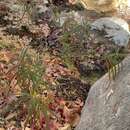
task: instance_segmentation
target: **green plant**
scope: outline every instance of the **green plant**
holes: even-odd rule
[[[50,112],[48,108],[49,101],[45,100],[44,97],[45,96],[43,96],[35,91],[36,90],[32,90],[32,91],[29,92],[31,93],[27,92],[23,92],[22,91],[21,96],[19,100],[21,100],[24,105],[25,105],[27,109],[27,113],[26,120],[24,126],[24,127],[28,126],[26,125],[29,124],[31,128],[40,129],[45,128],[43,129],[49,130],[49,116]],[[24,104],[23,102],[24,100]]]
[[[23,50],[20,56],[20,63],[18,67],[17,76],[18,85],[19,85],[22,90],[22,94],[21,99],[28,99],[26,102],[26,104],[28,109],[28,113],[27,120],[25,121],[29,122],[35,126],[40,126],[39,122],[41,115],[45,115],[44,116],[46,120],[46,122],[48,125],[48,115],[49,111],[47,106],[48,106],[49,101],[45,101],[44,99],[44,95],[41,94],[45,91],[44,90],[48,89],[47,83],[43,80],[44,69],[43,66],[42,59],[41,61],[40,56],[38,53],[36,57],[28,54],[27,51],[27,49],[26,49],[24,50]],[[46,126],[46,128],[49,129],[48,126],[47,124]]]
[[[43,79],[43,75],[45,70],[44,69],[42,61],[39,54],[29,55],[31,54],[27,53],[27,49],[25,48],[22,52],[20,56],[19,63],[18,67],[17,74],[18,83],[21,88],[28,88],[28,90],[30,85],[32,89],[33,88],[36,91],[38,91],[42,89],[46,89],[45,85],[45,81]]]
[[[71,69],[75,67],[74,66],[75,58],[80,56],[81,54],[83,58],[84,54],[85,56],[83,49],[84,51],[84,45],[83,45],[88,37],[89,35],[89,27],[88,23],[83,23],[83,25],[80,25],[75,21],[71,19],[69,19],[64,23],[63,28],[63,32],[64,32],[60,39],[60,41],[62,44],[63,45],[60,55],[65,64]]]
[[[42,59],[39,54],[31,53],[28,51],[28,47],[27,47],[23,49],[18,59],[18,61],[17,65],[8,71],[8,75],[10,72],[10,75],[12,71],[16,71],[10,80],[10,85],[13,80],[16,80],[16,82],[13,86],[17,85],[21,90],[20,94],[19,95],[19,105],[25,106],[27,110],[26,120],[25,123],[25,128],[27,124],[29,124],[31,128],[39,129],[43,129],[41,128],[44,127],[44,129],[49,130],[48,120],[50,111],[49,112],[48,104],[50,103],[51,99],[48,99],[44,94],[45,90],[46,90],[49,88],[47,83],[43,80],[44,72],[45,71],[43,66]],[[44,117],[45,122],[43,123],[41,123],[41,119],[42,121]]]
[[[115,79],[118,74],[122,69],[123,68],[123,64],[122,61],[127,54],[128,54],[127,50],[123,51],[125,52],[120,52],[119,48],[117,51],[106,56],[104,56],[104,58],[106,61],[108,73],[109,75],[109,79],[111,80],[115,80]]]

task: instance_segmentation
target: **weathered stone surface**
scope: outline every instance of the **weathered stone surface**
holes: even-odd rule
[[[110,81],[109,78],[108,74],[107,74],[97,81],[92,87],[89,93],[84,107],[82,113],[80,122],[75,130],[130,130],[130,54],[123,62],[123,67],[116,78],[115,81]]]
[[[116,17],[105,17],[103,18],[97,19],[97,20],[93,22],[91,26],[92,30],[97,30],[102,31],[106,33],[105,37],[107,37],[117,45],[122,46],[127,46],[129,41],[130,36],[129,27],[128,23],[124,20],[120,18]]]
[[[98,11],[96,12],[114,12],[119,11],[123,9],[124,10],[130,6],[130,4],[129,0],[76,0],[79,2],[82,4],[83,4],[83,5],[86,9]]]

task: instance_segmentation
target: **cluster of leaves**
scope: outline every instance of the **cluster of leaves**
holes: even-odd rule
[[[35,53],[29,49],[30,52],[27,51],[28,47],[24,49],[23,49],[18,59],[18,60],[13,63],[14,65],[5,73],[3,73],[3,72],[5,68],[2,68],[1,75],[0,84],[4,94],[6,90],[6,96],[4,100],[2,99],[4,102],[2,111],[0,111],[2,115],[1,117],[5,120],[5,123],[2,125],[6,128],[10,128],[7,124],[12,120],[16,120],[16,122],[21,122],[17,124],[19,127],[32,129],[33,130],[39,130],[43,129],[48,130],[54,130],[71,129],[71,127],[75,127],[78,122],[80,118],[80,113],[83,106],[83,104],[82,100],[78,99],[74,101],[66,101],[62,98],[58,97],[53,93],[50,91],[48,83],[46,83],[44,76],[45,70],[43,66],[43,60],[41,59],[41,55],[37,54],[37,57]],[[12,56],[11,58],[10,54],[3,53],[7,60],[5,61],[10,63],[10,60],[14,57]],[[4,87],[5,85],[5,91],[4,89],[3,91]],[[55,61],[55,65],[57,61]],[[3,97],[3,95],[0,96]],[[18,129],[21,130],[21,128]],[[5,82],[2,81],[4,80]]]
[[[47,31],[46,30],[46,35],[39,36],[35,37],[33,37],[30,43],[31,46],[40,52],[43,52],[45,49],[45,51],[49,51],[53,53],[53,55],[56,51],[58,52],[60,50],[61,46],[60,41],[59,43],[58,37],[60,36],[61,30],[60,28],[56,27],[52,26],[54,27],[48,27],[48,30],[50,30],[47,35]]]
[[[45,75],[47,76],[45,77],[47,81],[51,83],[51,84],[55,84],[56,79],[61,78],[61,76],[68,76],[72,75],[74,76],[73,72],[66,67],[63,63],[61,59],[56,57],[57,56],[51,56],[47,54],[46,54],[44,58],[44,62],[46,67]]]
[[[58,84],[56,88],[57,92],[56,90],[58,96],[61,97],[63,97],[68,100],[72,100],[74,101],[79,98],[84,101],[85,101],[87,97],[87,93],[88,93],[91,86],[90,83],[81,81],[80,79],[75,77],[69,76],[65,76],[63,77],[58,79],[59,84]]]

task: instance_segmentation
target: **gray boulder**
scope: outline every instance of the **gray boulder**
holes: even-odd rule
[[[93,30],[97,30],[102,31],[106,33],[105,37],[107,37],[117,45],[122,46],[127,46],[129,41],[130,36],[129,27],[128,23],[124,20],[120,18],[114,17],[106,17],[98,19],[91,24],[91,29]]]
[[[108,74],[107,74],[100,79],[94,84],[90,90],[90,91],[81,115],[81,119],[78,125],[75,130],[130,130],[130,56],[128,56],[123,62],[122,70],[119,73],[115,80],[113,81],[110,80]]]

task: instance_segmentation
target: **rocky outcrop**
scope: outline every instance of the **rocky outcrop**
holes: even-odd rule
[[[130,130],[130,54],[123,62],[122,70],[119,73],[115,80],[113,81],[110,80],[108,74],[107,74],[97,81],[92,87],[89,93],[84,107],[82,112],[81,119],[76,129],[74,130]]]

